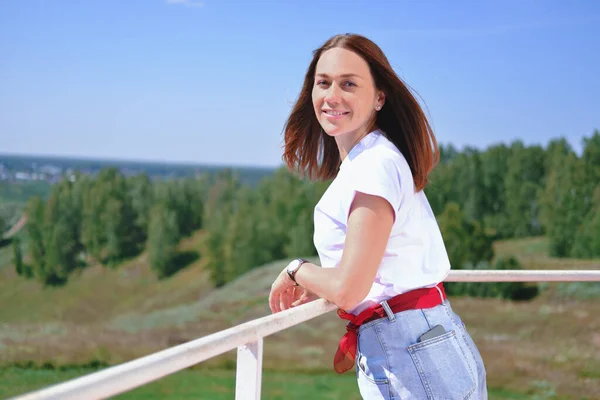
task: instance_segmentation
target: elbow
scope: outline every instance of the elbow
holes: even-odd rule
[[[366,296],[367,296],[368,292],[364,294],[362,290],[357,290],[346,285],[341,285],[337,289],[334,303],[341,309],[346,311],[350,310],[360,303]]]

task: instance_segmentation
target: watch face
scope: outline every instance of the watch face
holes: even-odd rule
[[[288,269],[289,272],[292,272],[297,269],[299,265],[299,261],[298,260],[294,260],[289,264],[287,269]]]

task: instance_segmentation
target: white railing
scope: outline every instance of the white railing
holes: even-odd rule
[[[102,399],[125,392],[234,349],[238,348],[236,383],[236,399],[261,399],[263,338],[336,309],[335,305],[321,299],[298,307],[251,321],[147,356],[58,384],[14,398],[19,400],[80,399]],[[503,282],[600,281],[600,270],[561,270],[557,271],[535,270],[453,270],[444,282]]]

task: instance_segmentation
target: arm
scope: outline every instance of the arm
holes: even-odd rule
[[[310,263],[303,264],[296,274],[295,278],[299,285],[337,305],[341,309],[347,310],[352,308],[366,297],[371,287],[384,253],[391,231],[395,216],[394,210],[388,201],[380,197],[357,192],[350,208],[347,227],[347,233],[342,257],[339,268],[321,268]],[[287,289],[294,284],[284,270],[273,286],[270,301],[271,309],[276,312],[289,307],[290,301],[286,297]],[[278,291],[277,284],[282,287]],[[279,299],[281,295],[281,305]]]

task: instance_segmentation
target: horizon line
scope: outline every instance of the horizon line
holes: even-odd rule
[[[63,160],[68,159],[76,161],[95,162],[120,163],[147,164],[157,164],[178,166],[185,167],[211,167],[241,169],[277,169],[283,166],[283,163],[279,165],[257,165],[226,163],[207,163],[188,161],[165,160],[149,159],[91,156],[82,155],[72,156],[74,155],[59,154],[28,153],[0,151],[0,163],[3,157],[12,157],[35,158],[35,157],[59,160]]]

